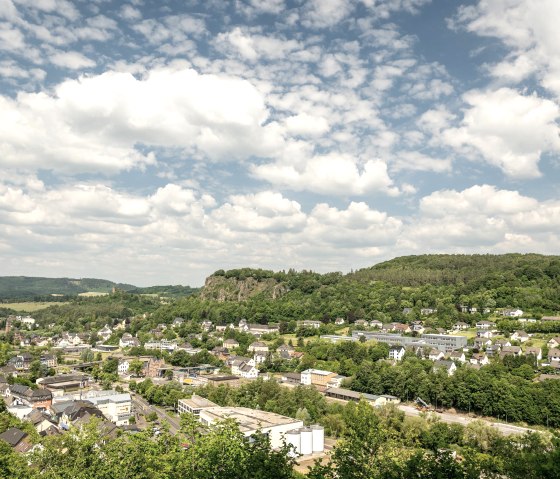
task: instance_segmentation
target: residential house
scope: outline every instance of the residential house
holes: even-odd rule
[[[401,361],[405,353],[405,348],[401,346],[390,346],[389,351],[389,359],[397,361]]]
[[[470,314],[474,314],[478,312],[478,308],[473,306],[468,309],[468,311]]]
[[[560,316],[543,316],[541,319],[541,321],[549,322],[550,321],[560,321]]]
[[[67,430],[79,419],[84,418],[84,422],[92,417],[97,417],[103,420],[106,419],[103,414],[98,408],[94,406],[92,402],[84,400],[79,400],[73,401],[66,407],[60,416],[59,425],[62,429]]]
[[[469,306],[467,305],[459,305],[457,308],[463,313],[468,313],[469,311]]]
[[[263,342],[258,341],[250,344],[248,348],[248,351],[255,353],[256,352],[266,353],[270,350],[267,344]]]
[[[30,353],[24,352],[11,358],[8,362],[8,364],[12,365],[18,370],[29,370],[30,366],[34,359]]]
[[[40,356],[40,364],[49,368],[55,368],[57,365],[57,356],[52,354],[44,354]]]
[[[538,347],[527,347],[525,350],[525,355],[534,355],[537,361],[543,360],[542,359],[542,349]]]
[[[529,340],[529,336],[527,332],[520,330],[511,334],[510,338],[515,341],[518,341],[522,343],[527,341]]]
[[[295,352],[296,352],[294,347],[288,344],[284,344],[279,346],[276,350],[278,354],[286,356],[287,354],[288,358],[292,357]]]
[[[268,357],[268,355],[269,353],[256,352],[253,356],[253,360],[255,364],[261,364],[265,362]]]
[[[514,356],[518,357],[522,355],[523,353],[521,347],[517,346],[506,346],[504,347],[503,347],[501,352],[500,355],[500,359],[502,359],[507,356]]]
[[[212,321],[206,320],[201,323],[202,330],[207,331],[207,332],[210,331],[213,325]]]
[[[476,334],[477,336],[477,338],[486,338],[486,339],[494,337],[495,333],[492,330],[488,329],[483,329],[481,330],[477,330]]]
[[[4,397],[8,397],[9,391],[9,384],[4,376],[0,376],[0,396]]]
[[[124,375],[128,374],[130,365],[130,361],[127,359],[120,359],[118,363],[118,374],[120,375]]]
[[[210,352],[211,354],[215,356],[221,360],[223,360],[229,356],[229,350],[226,348],[222,346],[215,346]]]
[[[309,328],[318,329],[322,325],[321,321],[313,320],[303,320],[298,323],[298,326],[304,328]]]
[[[408,308],[403,308],[402,314],[405,315],[407,315],[411,313],[412,312],[412,308],[410,308],[406,307]]]
[[[497,339],[494,341],[494,345],[498,346],[501,350],[501,348],[511,346],[511,342],[506,339]]]
[[[490,358],[494,357],[498,357],[500,355],[502,348],[501,346],[495,344],[486,347],[486,355]]]
[[[461,363],[465,363],[466,359],[465,355],[463,351],[453,351],[449,353],[448,359],[454,361],[460,362]]]
[[[279,333],[279,325],[271,324],[265,324],[267,325],[259,324],[246,324],[243,328],[243,330],[258,337],[262,336],[264,334],[270,334]]]
[[[13,427],[8,429],[0,435],[0,439],[8,443],[12,447],[14,451],[21,453],[26,453],[30,451],[32,447],[32,445],[28,434],[17,428]]]
[[[484,338],[481,338],[477,337],[476,339],[475,337],[473,344],[474,348],[479,349],[479,350],[487,348],[487,347],[492,345],[492,340]]]
[[[101,330],[97,332],[97,334],[102,340],[104,342],[108,340],[112,334],[113,333],[111,328],[106,324],[105,325]]]
[[[216,325],[215,330],[217,332],[223,333],[224,332],[228,329],[228,325]]]
[[[458,322],[453,325],[453,330],[456,331],[465,330],[469,328],[469,324],[464,322]]]
[[[429,352],[428,359],[432,361],[437,361],[443,359],[445,356],[444,352],[437,349],[433,349]]]
[[[172,323],[172,327],[174,328],[178,328],[178,327],[182,326],[185,321],[184,319],[180,317],[175,317]]]
[[[418,322],[416,322],[411,325],[411,331],[416,333],[419,334],[423,334],[425,330],[425,329],[422,323]]]
[[[455,362],[448,360],[436,360],[433,367],[435,371],[440,370],[444,370],[447,372],[448,376],[452,376],[455,372],[457,369]]]
[[[481,353],[474,353],[469,361],[469,362],[474,365],[485,365],[489,364],[489,360],[485,353]]]
[[[489,321],[484,320],[476,323],[476,328],[479,330],[494,330],[496,327],[496,323]]]
[[[369,325],[368,321],[367,321],[363,319],[358,319],[360,320],[356,320],[354,324],[359,327],[368,327]]]
[[[200,348],[194,348],[190,343],[186,342],[187,343],[181,343],[183,344],[177,346],[176,350],[179,351],[184,351],[191,356],[197,354],[203,350]]]
[[[548,362],[551,363],[556,362],[560,362],[560,349],[556,348],[550,348],[548,354]]]
[[[501,311],[501,314],[506,317],[520,317],[523,315],[523,311],[519,309],[505,309]]]
[[[420,314],[425,316],[427,315],[431,315],[437,313],[437,309],[435,308],[421,308],[420,310]]]
[[[394,324],[394,328],[393,330],[399,333],[410,333],[411,331],[410,325],[401,323],[396,323]]]
[[[259,373],[258,369],[254,365],[247,363],[243,363],[238,369],[239,372],[238,375],[243,378],[248,379],[255,379],[258,377]]]
[[[36,320],[30,316],[24,316],[26,317],[21,317],[20,322],[29,329],[32,329],[36,322]]]
[[[233,375],[244,377],[246,377],[242,375],[242,368],[247,364],[254,366],[255,364],[253,359],[239,356],[234,356],[236,357],[232,357],[231,363],[230,360],[226,361],[226,364],[229,364],[231,368],[232,374]],[[257,373],[258,376],[258,370]]]
[[[137,347],[141,345],[141,344],[138,338],[132,336],[132,334],[128,333],[124,333],[119,342],[119,346],[122,348],[129,347]]]
[[[8,394],[16,404],[22,404],[29,407],[43,410],[49,408],[52,403],[53,395],[48,389],[33,389],[27,386],[16,384],[9,385],[9,392]]]
[[[558,348],[560,345],[560,337],[554,337],[548,341],[547,346],[550,348]]]
[[[239,347],[239,343],[237,340],[230,338],[229,339],[225,339],[222,344],[223,346],[229,350],[234,349]]]
[[[377,320],[373,320],[371,321],[370,322],[370,327],[375,328],[381,328],[383,327],[383,323],[381,321]]]
[[[56,421],[52,419],[50,415],[44,412],[34,408],[31,412],[24,417],[24,420],[31,422],[37,431],[37,432],[41,433],[53,426],[57,427],[56,426]]]
[[[341,317],[337,317],[335,320],[335,325],[343,325],[345,322],[345,320]]]

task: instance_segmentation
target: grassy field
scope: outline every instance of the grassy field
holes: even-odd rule
[[[110,294],[107,292],[87,292],[83,293],[79,293],[78,296],[85,297],[91,297],[104,296]]]
[[[0,307],[12,309],[16,311],[21,312],[31,313],[36,311],[41,310],[53,305],[58,305],[69,304],[66,302],[21,302],[19,303],[0,303]]]

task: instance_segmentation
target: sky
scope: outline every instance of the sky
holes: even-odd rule
[[[103,278],[137,285],[172,284],[199,286],[214,270],[247,267],[347,272],[403,255],[435,253],[488,253],[531,252],[554,254],[560,252],[560,1],[551,0],[0,0],[0,275]]]

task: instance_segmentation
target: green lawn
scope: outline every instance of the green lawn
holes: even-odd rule
[[[36,311],[41,310],[53,305],[61,305],[68,304],[68,302],[21,302],[19,303],[0,303],[0,307],[12,309],[16,311],[21,312],[31,313]]]

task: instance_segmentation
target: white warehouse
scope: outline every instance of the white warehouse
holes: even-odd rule
[[[201,409],[199,414],[199,419],[203,424],[210,425],[228,419],[234,419],[238,425],[241,432],[247,437],[252,435],[259,431],[269,436],[272,449],[277,449],[283,446],[284,442],[288,443],[287,432],[304,427],[303,421],[298,420],[270,412],[241,407],[210,407]]]

